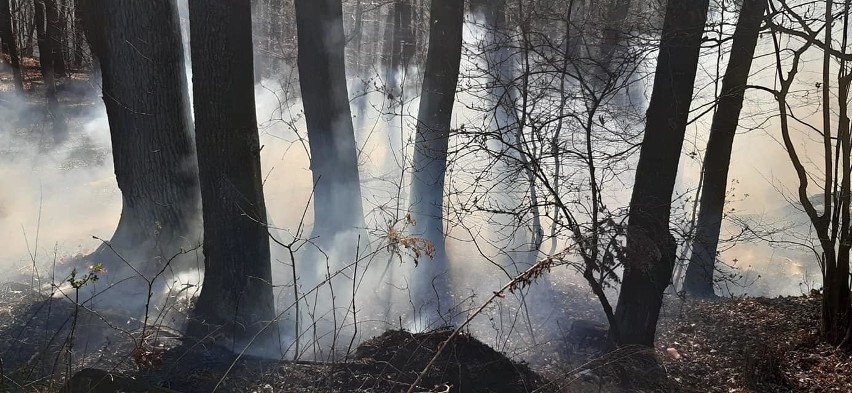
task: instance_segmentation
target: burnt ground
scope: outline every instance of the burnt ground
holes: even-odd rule
[[[727,299],[708,301],[669,299],[659,325],[656,354],[665,372],[662,381],[650,381],[658,367],[627,358],[624,352],[602,356],[582,350],[547,365],[529,365],[501,354],[464,332],[449,344],[418,386],[417,392],[622,392],[645,391],[678,392],[852,392],[852,357],[818,341],[819,296],[798,297]],[[117,384],[125,380],[124,391],[235,392],[405,392],[451,332],[446,329],[417,334],[395,329],[361,343],[344,362],[281,361],[237,356],[216,346],[183,343],[170,332],[149,327],[142,341],[140,321],[115,314],[92,313],[66,300],[48,298],[29,289],[28,285],[11,283],[0,287],[0,353],[3,363],[3,387],[6,391],[59,392],[70,376],[85,369],[79,376]],[[107,388],[108,383],[95,383],[73,391],[89,391],[92,386]],[[543,351],[561,350],[556,346],[539,350]]]

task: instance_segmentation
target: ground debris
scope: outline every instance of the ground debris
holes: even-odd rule
[[[626,349],[606,354],[589,351],[560,354],[560,345],[531,347],[529,354],[546,352],[553,365],[532,370],[525,363],[515,362],[468,334],[460,334],[446,348],[415,391],[422,392],[532,392],[615,392],[852,392],[852,356],[819,341],[820,297],[798,297],[697,300],[669,298],[661,314],[655,350],[632,354]],[[78,371],[90,368],[89,374],[106,373],[112,380],[133,380],[150,386],[184,392],[204,391],[241,392],[405,392],[434,355],[437,347],[453,333],[448,328],[418,334],[395,329],[363,342],[346,362],[335,363],[239,357],[223,347],[179,345],[180,338],[160,334],[156,347],[145,348],[158,351],[158,360],[141,369],[134,359],[133,339],[141,326],[125,316],[107,313],[95,314],[62,298],[53,298],[26,284],[7,283],[0,286],[0,352],[8,391],[57,391]],[[77,332],[73,341],[68,340],[76,309]],[[67,350],[72,341],[74,350],[71,356]]]
[[[659,356],[668,372],[673,391],[696,392],[852,392],[852,360],[850,356],[819,341],[820,311],[820,298],[812,296],[795,297],[719,299],[707,300],[669,299],[658,327],[657,354],[666,354],[670,348],[678,352],[682,357]]]

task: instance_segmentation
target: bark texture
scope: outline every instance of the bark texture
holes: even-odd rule
[[[669,284],[675,260],[675,243],[669,229],[671,201],[693,90],[700,48],[708,6],[708,0],[682,0],[668,2],[655,74],[654,85],[648,110],[645,130],[633,188],[628,221],[626,257],[622,283],[615,314],[616,325],[611,330],[611,340],[618,346],[633,344],[652,347],[664,290]]]
[[[721,92],[711,125],[710,134],[704,161],[704,177],[695,237],[692,244],[692,253],[684,280],[684,289],[688,294],[698,297],[714,297],[713,280],[718,242],[720,234],[732,148],[743,102],[744,94],[766,5],[766,0],[744,0],[734,34],[730,56],[723,80]]]
[[[187,332],[191,337],[202,338],[215,333],[222,333],[225,342],[240,350],[252,344],[253,348],[274,347],[278,337],[274,319],[274,302],[271,279],[270,247],[266,224],[266,211],[263,190],[254,91],[250,1],[189,0],[189,4],[196,138],[204,227],[204,282]]]
[[[107,269],[125,269],[124,263],[116,259],[115,252],[135,265],[138,271],[149,277],[161,269],[166,260],[176,254],[181,247],[194,246],[198,241],[197,220],[199,199],[196,166],[183,59],[183,52],[174,0],[110,0],[97,2],[89,10],[93,21],[87,33],[100,62],[103,96],[109,122],[115,173],[123,204],[120,220],[110,243],[115,251],[102,246],[90,259],[115,263]]]
[[[314,187],[314,220],[313,237],[320,237],[320,245],[328,245],[335,235],[363,225],[363,216],[356,146],[347,90],[344,57],[345,40],[342,19],[342,6],[340,0],[299,0],[295,1],[298,41],[298,60],[299,76],[311,154],[311,165]]]
[[[419,307],[433,299],[437,291],[440,313],[452,305],[447,271],[449,267],[445,247],[445,236],[443,228],[443,201],[451,118],[460,66],[464,9],[463,0],[432,0],[429,45],[426,62],[416,130],[410,209],[416,224],[412,230],[415,234],[432,242],[435,247],[435,258],[423,261],[415,271],[414,296],[415,305]]]

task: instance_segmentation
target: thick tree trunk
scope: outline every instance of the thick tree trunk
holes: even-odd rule
[[[439,313],[452,306],[449,281],[447,275],[449,266],[445,248],[445,236],[443,228],[443,201],[451,118],[460,65],[464,11],[463,0],[432,0],[430,37],[419,109],[415,141],[411,198],[411,211],[416,224],[412,230],[415,234],[432,242],[436,248],[433,260],[424,260],[415,271],[413,298],[417,307],[421,307],[438,293]]]
[[[108,271],[116,273],[127,269],[121,258],[133,264],[135,269],[150,279],[181,249],[196,245],[200,235],[197,229],[199,197],[194,150],[192,144],[192,130],[183,62],[183,52],[174,0],[105,0],[95,2],[87,9],[89,20],[98,22],[88,25],[87,33],[100,62],[103,96],[109,122],[116,179],[122,194],[122,213],[109,247],[103,246],[89,258],[95,261],[106,262]]]
[[[689,111],[709,0],[681,0],[668,2],[657,63],[653,90],[648,110],[644,137],[637,167],[629,214],[626,255],[623,278],[615,315],[616,326],[611,329],[612,340],[619,346],[635,344],[652,347],[664,290],[669,284],[675,261],[675,242],[669,231],[671,200]]]
[[[296,12],[298,43],[298,64],[301,89],[309,140],[314,187],[314,221],[313,236],[320,236],[320,245],[327,245],[335,235],[363,225],[363,215],[355,138],[350,111],[344,60],[344,35],[342,19],[342,6],[340,0],[296,0]]]
[[[704,177],[695,237],[692,244],[692,254],[684,280],[684,290],[690,295],[700,297],[714,297],[713,280],[717,249],[723,214],[724,202],[732,148],[742,106],[745,88],[747,83],[766,4],[766,0],[744,0],[734,35],[730,57],[722,84],[721,93],[711,126],[709,139],[703,165]]]
[[[250,3],[246,1],[189,0],[189,4],[194,103],[199,174],[203,212],[205,269],[203,286],[187,332],[191,337],[202,338],[213,332],[224,332],[225,340],[237,351],[249,346],[277,350],[277,326],[272,322],[275,316],[271,274],[270,249],[266,221],[254,92],[251,17]]]
[[[0,0],[0,42],[2,42],[2,47],[0,52],[9,54],[10,64],[13,74],[13,78],[16,90],[20,93],[23,93],[23,79],[17,45],[13,28],[11,9],[9,0]]]

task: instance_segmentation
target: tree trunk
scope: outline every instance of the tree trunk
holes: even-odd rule
[[[407,68],[413,55],[415,42],[412,21],[412,8],[409,0],[395,0],[394,13],[394,29],[395,33],[394,46],[394,56],[392,60],[392,67],[399,72]]]
[[[641,148],[631,200],[627,234],[627,245],[622,284],[615,315],[616,326],[611,329],[612,341],[619,346],[635,344],[652,347],[664,290],[669,284],[675,261],[675,242],[669,230],[671,200],[689,111],[709,0],[668,1],[655,75],[654,85],[648,110],[644,137]]]
[[[182,247],[195,246],[200,235],[197,228],[199,198],[195,158],[191,134],[192,130],[184,70],[182,45],[174,0],[104,0],[94,2],[86,11],[88,19],[95,22],[87,25],[87,34],[100,62],[103,96],[109,123],[116,178],[123,202],[121,217],[110,242],[111,248],[103,246],[88,259],[100,262],[108,261],[107,270],[116,273],[127,268],[115,254],[132,263],[137,271],[150,278],[162,268],[167,260],[177,254]]]
[[[321,237],[320,244],[327,244],[335,235],[363,225],[363,215],[355,138],[348,98],[344,59],[344,45],[345,41],[342,19],[342,6],[340,0],[296,0],[299,76],[310,147],[314,188],[314,221],[313,236]]]
[[[435,245],[435,257],[430,261],[424,261],[415,272],[413,297],[417,308],[427,303],[437,291],[439,307],[452,307],[449,280],[447,276],[448,265],[443,227],[443,209],[444,189],[451,119],[460,66],[464,9],[463,0],[432,0],[430,37],[416,129],[411,196],[411,212],[416,224],[412,231]]]
[[[214,332],[223,332],[226,340],[236,352],[250,345],[257,349],[266,347],[277,349],[277,326],[271,322],[275,317],[268,232],[265,223],[267,218],[263,190],[254,92],[251,17],[250,3],[246,1],[189,0],[191,47],[197,152],[204,227],[204,282],[188,330],[188,335],[201,339]]]
[[[269,66],[270,52],[267,45],[270,41],[269,32],[266,28],[266,23],[270,17],[267,1],[263,0],[251,0],[252,18],[254,65],[254,80],[261,81],[269,74]]]
[[[45,21],[45,0],[34,0],[34,24],[37,37],[37,41],[39,48],[39,59],[43,81],[45,86],[48,102],[50,103],[56,101],[55,80],[55,75],[54,62],[52,58],[53,52],[50,48]]]
[[[82,67],[85,55],[85,43],[83,13],[81,2],[86,0],[74,0],[74,35],[75,33],[74,42],[74,67],[78,69]]]
[[[840,193],[832,219],[835,234],[839,232],[839,240],[834,234],[832,238],[837,240],[838,248],[836,261],[825,261],[826,264],[836,263],[832,275],[824,276],[824,294],[822,306],[821,332],[826,340],[847,350],[852,349],[852,293],[850,293],[850,251],[852,244],[850,229],[852,225],[852,213],[850,209],[852,195],[852,132],[850,132],[850,119],[848,115],[850,86],[852,86],[852,78],[846,61],[841,61],[838,78],[837,97],[838,106],[837,111],[839,115],[836,152],[841,158],[837,168],[840,172]],[[840,52],[845,55],[847,49],[850,12],[850,2],[846,1],[843,6],[842,23],[843,28]],[[831,1],[826,1],[826,17],[830,31],[832,16]],[[831,105],[823,108],[826,118],[830,120]],[[826,43],[830,44],[831,33],[826,32]],[[830,67],[825,65],[824,72],[827,78]],[[829,84],[824,82],[824,86],[827,90]],[[829,99],[830,95],[826,93],[825,98]],[[837,190],[835,183],[832,190]]]
[[[571,0],[571,9],[569,12],[569,19],[567,22],[570,26],[570,33],[567,40],[566,54],[575,60],[583,57],[584,43],[584,37],[586,33],[586,15],[587,13],[586,0]]]
[[[24,93],[23,84],[23,79],[15,36],[13,29],[11,9],[9,0],[0,0],[0,40],[2,43],[2,49],[0,52],[9,54],[10,64],[13,74],[13,78],[16,90],[20,93]]]
[[[67,73],[64,61],[62,39],[62,21],[59,14],[57,0],[43,0],[45,8],[46,26],[47,47],[51,54],[50,56],[53,62],[55,76],[60,77],[64,77]]]
[[[602,70],[608,74],[613,71],[613,67],[612,63],[615,55],[621,43],[625,27],[625,22],[627,18],[632,0],[610,0],[611,2],[607,11],[606,19],[606,23],[603,29],[600,47],[599,60]],[[611,77],[607,75],[602,77],[602,81],[607,82]]]
[[[384,42],[385,58],[385,83],[390,93],[394,96],[400,94],[401,74],[409,64],[414,48],[414,36],[411,22],[412,12],[409,0],[394,0],[389,9],[385,26]]]
[[[692,254],[684,280],[684,289],[688,294],[698,297],[714,297],[713,280],[718,243],[722,221],[725,195],[732,148],[742,106],[745,88],[747,83],[766,4],[766,0],[744,0],[733,40],[730,57],[722,84],[721,93],[711,126],[709,139],[703,165],[704,171],[704,179],[695,236],[692,246]]]
[[[389,3],[387,6],[388,10],[385,16],[385,21],[383,25],[384,30],[383,31],[382,44],[381,63],[385,71],[385,78],[388,79],[391,73],[395,46],[394,45],[394,38],[395,28],[394,30],[395,3]]]
[[[30,22],[27,27],[26,36],[26,45],[24,46],[25,50],[23,51],[22,56],[27,57],[33,56],[34,50],[33,40],[36,34],[37,26],[35,20],[35,16],[38,12],[42,12],[41,13],[43,19],[43,11],[42,11],[38,11],[38,0],[34,0],[33,5],[33,16],[32,20],[27,19],[27,22]]]
[[[49,34],[49,28],[45,26],[45,8],[48,0],[35,0],[34,9],[34,16],[36,29],[38,34],[39,58],[45,90],[45,95],[47,103],[47,112],[48,118],[52,121],[54,141],[57,145],[67,139],[67,130],[64,123],[64,118],[59,107],[56,86],[56,78],[55,67],[56,61],[54,57],[55,52],[52,48],[51,40]]]

